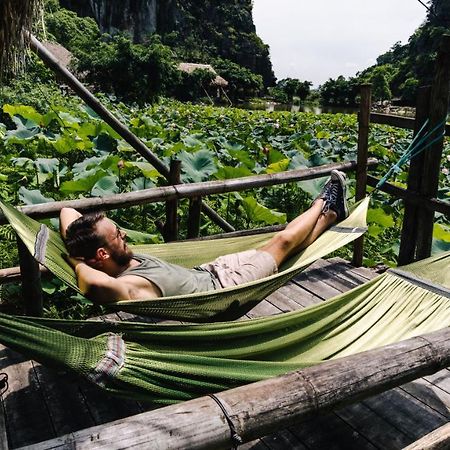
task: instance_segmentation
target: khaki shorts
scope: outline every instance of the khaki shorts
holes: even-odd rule
[[[209,263],[204,264],[199,267],[213,274],[217,279],[223,288],[235,286],[267,277],[278,272],[277,264],[271,254],[267,252],[253,249],[251,250],[221,256]]]

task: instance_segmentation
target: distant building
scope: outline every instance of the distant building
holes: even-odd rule
[[[179,64],[178,69],[183,72],[189,73],[190,74],[194,72],[194,71],[198,69],[202,70],[206,70],[217,76],[214,79],[211,84],[219,88],[225,88],[228,86],[228,82],[223,77],[219,76],[212,66],[208,64],[189,63],[183,62]]]

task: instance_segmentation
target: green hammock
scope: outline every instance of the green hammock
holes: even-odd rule
[[[161,404],[168,404],[267,378],[332,359],[345,356],[437,330],[450,325],[450,252],[400,268],[391,270],[365,284],[323,303],[303,310],[260,319],[229,323],[186,325],[158,325],[145,323],[119,322],[68,321],[47,319],[20,318],[0,314],[0,342],[43,363],[72,371],[114,394],[148,400]]]
[[[138,301],[122,301],[106,305],[110,308],[143,315],[201,322],[215,320],[228,320],[242,316],[259,302],[317,259],[321,258],[356,239],[366,231],[366,215],[369,201],[367,197],[354,207],[349,217],[324,233],[306,249],[286,262],[280,269],[279,273],[259,280],[234,287],[207,292]],[[64,282],[79,292],[74,271],[62,256],[68,253],[59,234],[27,216],[11,206],[0,202],[0,207],[7,218],[32,255],[43,265]],[[190,268],[211,261],[221,255],[245,250],[261,246],[272,237],[274,233],[211,240],[130,246],[134,252],[156,256],[166,261]]]

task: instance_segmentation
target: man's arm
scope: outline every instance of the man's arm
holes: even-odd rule
[[[68,227],[71,223],[83,215],[76,210],[72,208],[62,208],[60,212],[60,233],[64,240],[66,237],[66,232]]]
[[[153,298],[159,296],[156,294],[152,295],[146,290],[144,297],[140,291],[139,286],[135,286],[135,282],[134,278],[132,284],[124,277],[120,280],[110,276],[105,273],[90,266],[81,259],[68,257],[69,261],[73,267],[77,277],[78,286],[82,294],[94,302],[102,304],[111,303],[121,300],[131,300],[137,297],[144,298]]]

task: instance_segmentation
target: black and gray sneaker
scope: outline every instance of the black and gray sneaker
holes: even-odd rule
[[[327,208],[333,210],[337,215],[337,221],[339,222],[343,220],[348,217],[349,213],[346,198],[346,176],[343,172],[336,170],[332,170],[330,178],[331,184],[329,191],[329,196],[325,201]]]
[[[329,201],[331,193],[330,192],[332,185],[332,181],[331,177],[329,177],[323,187],[320,193],[316,198],[313,203],[317,200],[321,199],[324,200],[324,205],[321,212],[326,213],[329,209]]]

